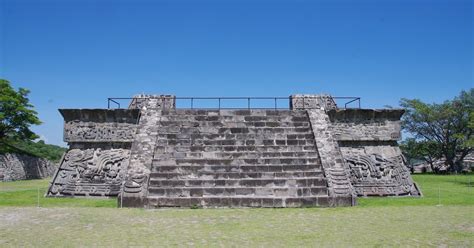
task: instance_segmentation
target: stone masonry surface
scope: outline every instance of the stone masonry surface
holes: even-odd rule
[[[157,208],[162,207],[290,207],[313,206],[350,206],[356,204],[356,196],[389,195],[420,195],[412,180],[396,142],[400,137],[400,120],[403,110],[338,109],[333,99],[328,95],[291,95],[290,100],[290,110],[241,109],[237,110],[176,109],[175,97],[171,95],[137,95],[132,101],[128,109],[61,110],[65,120],[64,136],[70,147],[57,170],[48,194],[52,196],[119,196],[118,204],[127,207]]]
[[[56,164],[52,162],[45,159],[23,154],[14,154],[9,153],[5,154],[0,154],[0,181],[8,181],[28,179],[39,179],[48,177],[52,176],[57,166]]]
[[[134,139],[138,120],[139,110],[127,110],[119,109],[115,110],[93,109],[61,109],[60,112],[63,116],[65,121],[64,139],[70,146],[63,157],[50,185],[47,196],[117,196],[121,190],[129,162],[131,143]]]
[[[330,129],[331,123],[324,109],[309,109],[308,113],[311,123],[319,153],[321,157],[321,161],[328,183],[329,192],[331,196],[352,196],[353,190],[349,177],[349,173],[345,164],[344,159],[340,150],[338,142],[334,138]]]

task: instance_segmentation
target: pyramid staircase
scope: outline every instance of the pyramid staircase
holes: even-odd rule
[[[177,109],[173,110],[162,110],[158,123],[156,140],[151,169],[148,182],[146,200],[148,208],[161,207],[191,207],[195,206],[210,207],[281,207],[326,206],[330,205],[327,182],[323,172],[311,125],[305,110],[192,110]]]

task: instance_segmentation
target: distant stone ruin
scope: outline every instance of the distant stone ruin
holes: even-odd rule
[[[30,179],[40,179],[48,177],[53,176],[56,170],[57,166],[56,164],[46,159],[32,156],[31,155],[15,153],[7,153],[5,154],[0,154],[0,181],[10,181]]]
[[[276,100],[274,109],[252,109],[249,104],[247,109],[221,109],[219,100],[219,109],[176,109],[176,97],[169,95],[141,95],[132,99],[128,109],[60,109],[65,121],[64,138],[70,148],[64,156],[48,191],[48,196],[118,196],[118,204],[127,207],[157,208],[162,207],[291,207],[312,206],[355,206],[357,196],[419,196],[420,192],[412,180],[396,141],[400,139],[400,119],[404,110],[394,109],[339,109],[332,97],[327,95],[293,95],[289,97],[289,109],[277,109]]]

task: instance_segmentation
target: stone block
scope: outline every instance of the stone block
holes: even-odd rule
[[[333,109],[337,109],[337,105],[336,104],[332,97],[328,95],[305,95],[299,94],[301,95],[291,95],[290,98],[290,109],[296,110],[297,109],[326,109],[328,110]]]

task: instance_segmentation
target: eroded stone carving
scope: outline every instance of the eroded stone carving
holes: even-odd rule
[[[386,121],[370,122],[357,122],[332,122],[331,129],[336,140],[342,140],[396,140],[400,138],[400,130],[401,130],[399,122]]]
[[[126,174],[125,182],[123,190],[124,194],[121,196],[128,199],[143,199],[147,192],[147,187],[149,175],[151,171],[153,155],[155,148],[156,139],[158,125],[157,124],[161,117],[161,109],[150,107],[150,108],[141,109],[143,114],[140,123],[138,132],[132,145],[132,152],[130,158],[130,165]]]
[[[335,197],[340,196],[353,196],[353,188],[350,181],[349,174],[346,167],[347,167],[342,158],[341,150],[339,148],[338,142],[334,138],[331,131],[330,126],[331,123],[325,111],[321,109],[311,109],[307,111],[311,126],[314,133],[314,137],[321,161],[322,166],[327,179],[328,179],[328,186],[330,195]]]
[[[128,165],[128,159],[131,151],[125,149],[72,149],[67,152],[64,157],[53,183],[50,188],[48,194],[56,196],[65,195],[90,195],[113,196],[119,193],[126,169]]]
[[[295,95],[291,95],[290,98],[290,108],[293,109],[319,109],[321,108],[326,110],[333,109],[337,109],[337,106],[334,100],[331,96],[322,94],[323,95],[312,95],[299,94]]]
[[[341,148],[345,159],[350,168],[351,176],[351,182],[358,196],[373,196],[377,195],[381,196],[394,195],[419,195],[419,193],[410,177],[409,171],[405,164],[402,154],[397,152],[398,148],[394,147],[386,147],[380,146],[376,148],[379,152],[369,151],[375,147],[368,148],[360,147],[347,147]],[[391,155],[389,150],[393,150]]]
[[[133,141],[136,130],[136,125],[128,123],[117,123],[107,122],[103,123],[75,121],[65,122],[64,131],[64,141],[69,142],[75,142],[108,141],[129,142]]]
[[[176,185],[172,181],[187,175],[196,178],[187,164],[205,165],[205,173],[212,172],[208,167],[215,166],[217,153],[222,160],[217,163],[234,165],[244,163],[242,167],[230,172],[254,173],[293,170],[306,177],[307,168],[292,167],[292,159],[279,159],[285,156],[304,159],[311,154],[311,167],[322,171],[307,174],[318,178],[326,190],[316,192],[317,199],[302,199],[302,205],[307,201],[328,206],[355,205],[355,195],[417,195],[418,191],[410,177],[396,142],[400,133],[400,118],[403,110],[344,110],[338,109],[333,99],[327,95],[291,95],[290,108],[295,111],[282,110],[247,110],[208,112],[204,110],[174,110],[176,97],[169,95],[138,95],[131,103],[128,110],[101,110],[97,109],[61,110],[65,120],[65,141],[69,142],[70,149],[65,156],[50,188],[49,196],[118,196],[120,205],[132,207],[169,206],[186,206],[190,204],[200,204],[212,206],[229,206],[242,199],[234,197],[232,203],[227,200],[207,203],[202,199],[191,199],[191,193],[184,193],[187,189],[176,186],[178,193],[162,192],[163,188],[173,188],[162,182]],[[236,203],[236,206],[293,206],[290,198],[276,204],[278,197],[266,203],[267,197],[256,201],[255,205]],[[260,153],[276,158],[257,161],[254,157]],[[231,143],[215,142],[212,137],[225,137]],[[305,196],[312,195],[302,187],[298,194]],[[205,186],[210,195],[222,193]],[[222,177],[220,169],[216,166],[216,178]],[[239,151],[255,151],[255,154],[247,155]],[[266,196],[270,195],[267,189],[259,193]],[[171,145],[174,154],[167,153]],[[248,156],[247,160],[237,157]],[[199,155],[199,151],[208,152]],[[231,157],[234,162],[227,162]]]
[[[148,108],[169,109],[174,109],[176,106],[176,97],[173,95],[155,95],[139,94],[134,96],[128,108],[131,109],[141,109],[144,107]]]

